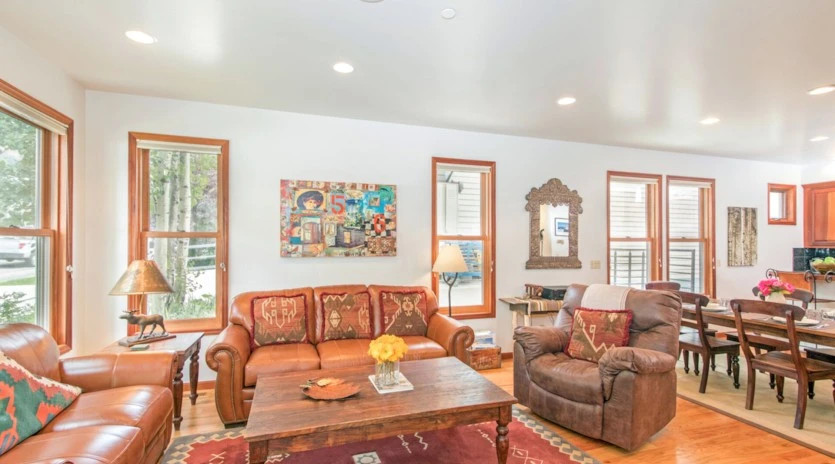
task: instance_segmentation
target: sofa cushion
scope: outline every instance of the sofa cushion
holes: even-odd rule
[[[54,419],[60,413],[71,405],[81,392],[80,388],[65,384],[33,374],[0,351],[0,457],[20,442],[37,433]]]
[[[318,294],[322,310],[322,320],[319,337],[321,341],[349,339],[371,339],[373,331],[371,321],[371,296],[366,290],[358,293],[326,293]]]
[[[144,445],[141,432],[137,427],[111,425],[113,426],[89,426],[61,432],[41,433],[31,437],[0,458],[0,464],[33,464],[70,462],[74,464],[133,464],[143,462],[145,455]]]
[[[296,294],[298,295],[272,296],[252,299],[251,319],[253,323],[252,333],[252,348],[276,344],[284,344],[308,342],[307,331],[307,303],[305,294]]]
[[[591,404],[603,404],[603,392],[601,378],[598,365],[592,362],[572,358],[563,353],[548,353],[533,359],[528,365],[528,370],[531,380],[543,389],[556,395],[573,401]]]
[[[380,291],[380,303],[384,324],[384,333],[403,337],[411,335],[418,336],[425,336],[428,328],[429,311],[426,293],[422,290],[417,291]]]
[[[632,318],[632,310],[595,310],[579,308],[574,311],[574,319],[568,345],[564,351],[572,358],[596,362],[611,348],[626,346],[629,341],[630,332],[629,331]]]
[[[106,390],[84,393],[67,409],[44,428],[43,433],[68,431],[92,426],[119,425],[138,427],[143,439],[143,446],[150,445],[157,436],[173,417],[173,395],[168,387],[145,385],[114,388]]]
[[[305,343],[295,344],[272,345],[258,348],[252,352],[245,366],[244,381],[244,386],[254,386],[259,375],[320,369],[320,361],[319,356],[314,345]]]
[[[376,362],[368,353],[369,345],[372,340],[366,339],[349,339],[345,340],[333,340],[320,343],[316,346],[320,357],[322,369],[327,369],[349,367],[367,365],[372,365]]]

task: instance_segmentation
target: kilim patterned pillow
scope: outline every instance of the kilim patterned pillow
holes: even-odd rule
[[[253,325],[252,334],[252,347],[280,344],[300,343],[307,342],[306,315],[306,299],[304,295],[295,295],[291,296],[279,296],[253,299],[251,313]]]
[[[381,292],[380,297],[384,320],[385,334],[404,336],[414,335],[425,336],[427,332],[428,320],[427,298],[424,292]]]
[[[362,292],[353,294],[346,293],[338,294],[325,294],[321,296],[324,313],[324,326],[323,341],[342,339],[372,339],[371,314],[371,301],[369,293]]]
[[[597,363],[604,354],[612,348],[626,346],[629,340],[629,330],[633,314],[631,310],[598,310],[578,308],[574,312],[573,323],[569,343],[564,352],[569,356],[576,359],[582,359]]]
[[[60,383],[31,373],[15,361],[0,351],[0,456],[27,438],[37,433],[62,411],[68,407],[81,393],[80,388]]]

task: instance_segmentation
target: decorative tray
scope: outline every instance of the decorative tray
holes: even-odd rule
[[[313,399],[322,400],[339,400],[347,398],[356,394],[361,390],[358,385],[336,378],[309,379],[306,384],[300,385],[303,394]]]

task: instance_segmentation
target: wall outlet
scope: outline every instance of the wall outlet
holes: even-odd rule
[[[590,265],[591,269],[601,269],[601,261],[597,260],[591,260]]]

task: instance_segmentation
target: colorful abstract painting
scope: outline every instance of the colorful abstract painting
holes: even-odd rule
[[[390,185],[292,180],[281,180],[281,257],[377,256],[396,256],[396,186]]]

